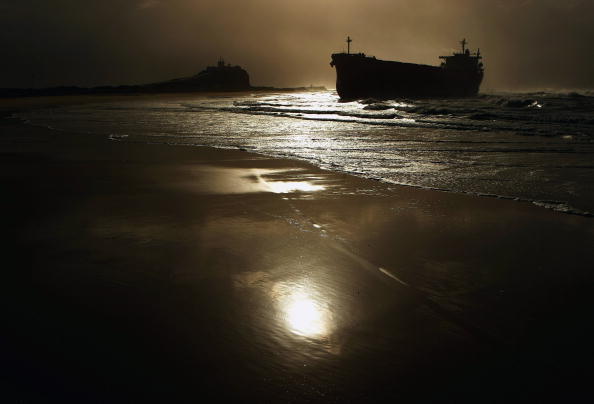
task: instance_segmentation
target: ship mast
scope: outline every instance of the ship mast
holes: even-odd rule
[[[351,36],[347,36],[347,41],[346,39],[347,45],[347,54],[350,54],[350,45],[352,41],[353,40],[349,37]]]
[[[462,52],[464,55],[465,51],[465,47],[467,43],[466,39],[464,38],[460,43],[462,46]]]

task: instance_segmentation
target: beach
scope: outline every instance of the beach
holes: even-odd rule
[[[487,402],[551,399],[573,401],[589,397],[592,315],[594,223],[590,217],[560,213],[526,202],[407,187],[320,169],[304,161],[275,158],[239,150],[109,140],[106,136],[78,134],[27,125],[12,117],[1,120],[2,177],[6,236],[3,293],[7,333],[3,333],[4,394],[25,402],[70,401],[167,401],[172,402],[230,400],[252,402],[299,402],[460,401]],[[2,104],[6,111],[32,107],[16,101]]]

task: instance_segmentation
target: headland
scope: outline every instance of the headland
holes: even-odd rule
[[[221,57],[215,66],[209,66],[193,76],[178,78],[160,82],[138,85],[105,86],[93,87],[64,86],[45,88],[0,88],[0,98],[29,97],[76,96],[142,94],[173,93],[208,92],[231,92],[254,91],[312,91],[323,90],[323,87],[316,87],[278,88],[266,86],[251,86],[248,72],[240,66],[228,64]]]

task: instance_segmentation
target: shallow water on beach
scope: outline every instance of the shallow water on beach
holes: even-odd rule
[[[412,100],[408,99],[341,102],[334,91],[292,93],[262,93],[133,100],[31,111],[20,115],[28,122],[68,131],[105,134],[114,140],[239,148],[275,156],[302,159],[324,168],[398,184],[523,200],[564,212],[583,214],[594,211],[594,95],[590,93],[564,93],[486,94],[467,99]]]

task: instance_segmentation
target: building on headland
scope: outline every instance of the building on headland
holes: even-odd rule
[[[172,91],[176,92],[195,91],[239,91],[251,89],[249,75],[246,70],[236,65],[226,64],[223,58],[220,58],[216,66],[210,66],[193,76],[175,79],[163,82],[154,83],[143,86],[147,91]]]

